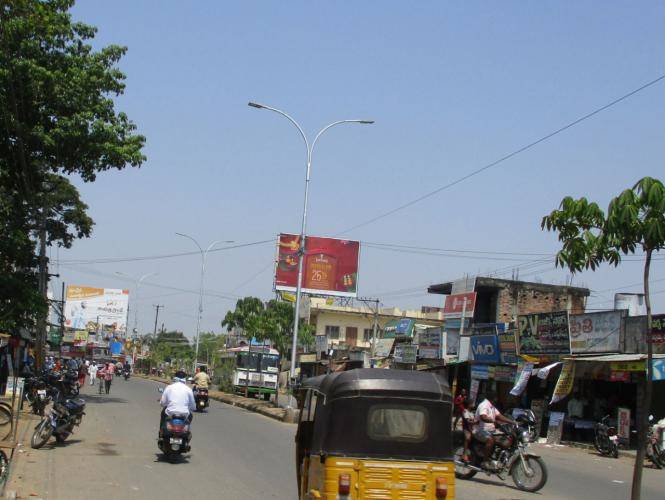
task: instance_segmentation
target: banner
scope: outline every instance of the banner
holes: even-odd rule
[[[499,354],[498,341],[496,335],[475,335],[470,337],[470,344],[473,355],[473,360],[478,362],[489,363],[499,363]]]
[[[389,356],[393,346],[395,339],[376,339],[376,344],[374,350],[374,354],[375,358],[385,358]]]
[[[462,318],[462,314],[464,311],[464,317],[473,317],[473,312],[475,308],[476,299],[477,295],[476,292],[468,292],[466,293],[461,293],[448,295],[445,300],[444,307],[444,316],[447,318]]]
[[[472,404],[475,404],[478,394],[480,385],[480,381],[477,379],[472,379],[471,381],[469,394],[469,398]]]
[[[471,365],[471,378],[478,380],[485,380],[489,379],[489,370],[488,365]]]
[[[665,380],[665,358],[658,359],[652,359],[652,380],[656,381],[660,381]]]
[[[548,313],[540,313],[518,316],[518,343],[519,354],[536,355],[561,354],[570,354],[570,340],[568,318],[568,313],[564,311]]]
[[[526,387],[531,375],[534,366],[533,363],[525,363],[514,386],[510,391],[510,395],[515,396],[520,396]]]
[[[399,344],[395,346],[394,359],[396,362],[408,364],[415,364],[417,359],[418,345],[414,344]]]
[[[304,260],[302,292],[312,294],[357,297],[358,266],[360,246],[358,241],[344,240],[311,236],[307,236],[305,240],[306,247]],[[300,243],[300,235],[280,234],[278,242],[278,260],[275,277],[275,289],[280,291],[295,292],[297,286],[298,266]]]
[[[556,403],[566,398],[572,390],[574,382],[575,366],[572,361],[565,361],[563,365],[562,370],[556,385],[554,391],[550,404]]]
[[[620,352],[620,339],[623,311],[607,311],[605,312],[600,312],[570,315],[569,319],[570,327],[571,349],[573,354],[586,353],[593,353],[616,352]]]
[[[651,336],[651,340],[653,344],[665,344],[665,314],[659,314],[657,315],[652,315],[651,330],[650,328]]]
[[[630,409],[626,408],[618,407],[617,410],[617,435],[624,440],[627,441],[630,439]]]
[[[65,301],[65,327],[75,330],[95,331],[99,330],[109,334],[125,334],[126,331],[129,291],[120,289],[97,288],[84,286],[67,286]]]
[[[428,328],[418,333],[418,357],[425,359],[441,359],[442,355],[442,337],[443,335],[441,327],[436,327],[432,328]]]

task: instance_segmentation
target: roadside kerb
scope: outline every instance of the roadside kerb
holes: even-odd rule
[[[209,390],[209,398],[229,405],[245,409],[285,423],[294,423],[297,419],[297,413],[290,412],[283,408],[275,407],[272,403],[218,391]],[[137,377],[165,384],[169,384],[170,380],[168,379],[140,374],[133,374]]]
[[[24,449],[30,447],[31,432],[34,427],[41,419],[41,417],[32,413],[28,408],[21,411],[18,424],[16,431],[16,440],[17,444],[11,457],[9,468],[9,473],[6,482],[3,486],[2,493],[2,498],[18,498],[17,492],[22,485],[21,480],[23,479],[26,453]]]

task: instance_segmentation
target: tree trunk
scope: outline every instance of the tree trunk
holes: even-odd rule
[[[652,253],[652,249],[647,249],[644,270],[644,285],[645,301],[647,313],[647,327],[646,331],[647,357],[646,383],[645,394],[642,406],[641,419],[635,421],[639,424],[638,429],[637,453],[634,466],[633,479],[631,493],[631,500],[640,500],[641,496],[641,486],[643,467],[645,455],[645,444],[647,428],[649,424],[648,417],[651,409],[652,391],[652,361],[653,355],[651,331],[651,321],[652,317],[649,290],[649,276]]]

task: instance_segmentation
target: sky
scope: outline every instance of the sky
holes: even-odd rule
[[[297,130],[282,115],[246,106],[251,100],[287,111],[312,138],[324,126],[339,119],[374,119],[374,125],[348,124],[331,129],[320,138],[313,155],[308,234],[361,240],[359,295],[379,298],[384,305],[419,309],[421,305],[442,306],[443,296],[426,294],[427,285],[469,275],[493,273],[510,278],[517,267],[522,279],[561,284],[571,279],[566,271],[554,268],[552,255],[559,249],[555,234],[540,230],[541,218],[559,205],[563,196],[584,196],[606,207],[611,198],[644,176],[665,177],[665,79],[517,155],[405,209],[355,229],[348,230],[463,177],[544,136],[665,74],[665,2],[600,2],[334,2],[98,1],[80,0],[72,10],[73,18],[99,27],[94,47],[118,44],[129,48],[118,66],[127,76],[125,93],[117,99],[117,110],[127,113],[147,139],[144,166],[102,173],[91,185],[74,178],[96,224],[91,238],[77,241],[70,250],[51,249],[52,268],[61,274],[50,283],[57,297],[62,283],[129,289],[140,332],[152,331],[156,304],[163,305],[158,323],[194,336],[201,260],[198,254],[168,258],[99,262],[103,259],[150,257],[196,251],[194,243],[175,232],[190,234],[204,247],[216,240],[236,242],[208,255],[201,330],[222,332],[221,319],[240,296],[273,297],[274,238],[281,232],[299,233],[302,212],[306,150]],[[575,275],[572,284],[590,287],[589,309],[611,308],[615,291],[639,292],[643,263],[634,257],[619,266]],[[665,253],[651,265],[654,312],[665,312]],[[376,248],[375,243],[468,252]],[[137,294],[135,279],[150,272]]]

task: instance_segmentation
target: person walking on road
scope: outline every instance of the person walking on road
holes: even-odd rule
[[[92,387],[95,383],[97,376],[98,368],[95,361],[93,361],[89,367],[88,371],[89,373],[89,382]]]
[[[105,391],[107,395],[110,393],[110,390],[114,374],[116,369],[115,370],[115,365],[112,363],[108,363],[105,370],[105,374],[104,378],[105,384]]]
[[[106,365],[101,365],[100,369],[98,371],[97,376],[99,381],[98,392],[101,395],[103,392],[106,370]]]

